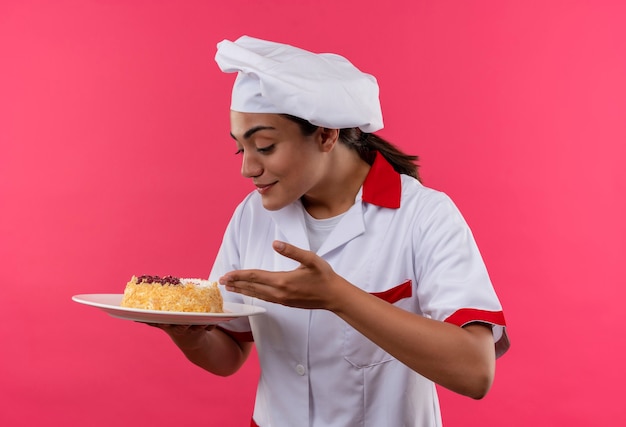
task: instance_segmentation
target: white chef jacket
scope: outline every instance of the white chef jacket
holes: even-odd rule
[[[473,322],[484,322],[493,326],[496,354],[501,356],[508,348],[503,312],[470,229],[453,203],[445,194],[425,187],[412,177],[397,174],[382,155],[378,155],[354,203],[317,252],[337,273],[356,286],[410,312],[461,326]],[[242,340],[255,340],[261,369],[252,424],[262,427],[317,427],[394,426],[429,427],[442,425],[438,400],[434,383],[405,366],[330,311],[292,308],[229,292],[222,288],[225,300],[261,306],[267,309],[266,313],[221,324],[225,331]],[[299,263],[275,253],[271,246],[272,241],[281,240],[304,249],[309,248],[302,203],[296,202],[276,211],[263,209],[260,194],[253,192],[238,206],[228,226],[209,280],[236,269],[263,269],[273,271],[295,270]]]

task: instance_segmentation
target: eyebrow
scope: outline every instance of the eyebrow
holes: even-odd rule
[[[262,130],[276,130],[274,127],[270,126],[264,126],[260,125],[251,128],[244,133],[243,138],[247,140],[248,139],[255,133]],[[230,134],[232,138],[236,140],[236,138],[231,132]]]

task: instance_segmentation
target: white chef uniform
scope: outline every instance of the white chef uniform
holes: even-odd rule
[[[378,155],[355,201],[317,252],[340,275],[353,284],[407,311],[461,326],[475,321],[492,325],[497,356],[509,349],[503,312],[470,229],[453,203],[445,194],[425,187],[414,178],[397,174],[382,156]],[[434,383],[406,367],[331,312],[291,308],[225,291],[222,287],[225,300],[262,306],[268,310],[265,314],[240,319],[223,325],[223,329],[242,340],[255,340],[261,368],[252,425],[266,427],[441,426],[438,400]],[[298,201],[277,211],[263,209],[260,195],[253,191],[237,208],[230,222],[210,276],[211,281],[234,269],[292,270],[298,263],[276,253],[271,246],[272,241],[281,240],[304,249],[309,249],[303,206]]]

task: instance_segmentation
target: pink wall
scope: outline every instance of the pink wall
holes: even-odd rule
[[[626,135],[626,7],[622,1],[399,1],[384,9],[379,1],[229,1],[217,6],[210,1],[51,1],[3,0],[0,4],[0,263],[1,267],[0,426],[59,425],[70,426],[189,425],[244,426],[249,419],[258,367],[255,359],[233,378],[215,378],[186,362],[162,332],[146,326],[112,318],[98,310],[72,303],[70,297],[79,293],[119,293],[132,273],[207,276],[231,210],[251,186],[239,176],[234,144],[230,141],[227,108],[232,76],[221,75],[213,60],[216,42],[245,34],[288,42],[314,50],[340,52],[379,78],[386,128],[380,133],[405,149],[421,155],[425,182],[450,194],[463,211],[481,247],[507,315],[513,348],[499,363],[495,385],[486,400],[473,401],[442,390],[443,417],[448,426],[625,425],[622,385],[626,382],[623,322],[624,270],[626,247],[626,181],[623,170]]]

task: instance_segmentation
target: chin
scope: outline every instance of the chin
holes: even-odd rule
[[[267,210],[272,211],[276,211],[281,209],[285,207],[288,203],[279,203],[272,201],[263,200],[262,203],[263,207]]]
[[[277,211],[287,206],[295,201],[290,199],[262,196],[262,204],[265,209],[271,211]]]

